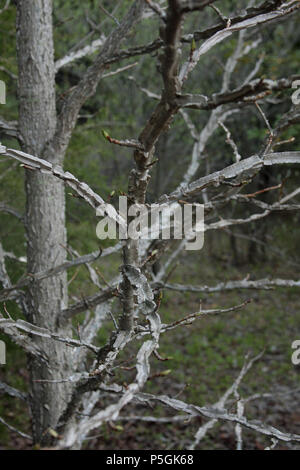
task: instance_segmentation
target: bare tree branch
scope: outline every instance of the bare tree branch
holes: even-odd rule
[[[10,0],[6,0],[6,2],[4,6],[0,11],[0,15],[5,11],[7,10],[10,4]]]
[[[0,394],[6,394],[14,398],[17,398],[24,402],[28,403],[28,396],[27,394],[16,389],[2,382],[0,382]]]
[[[240,281],[232,281],[222,282],[214,286],[195,286],[191,285],[171,284],[157,283],[158,287],[181,292],[209,293],[212,293],[225,291],[229,291],[237,289],[269,290],[275,287],[300,287],[300,281],[280,279],[271,279],[249,280],[247,278]]]
[[[0,313],[0,330],[8,336],[15,343],[23,349],[30,355],[35,357],[41,361],[47,362],[47,358],[44,353],[44,352],[40,350],[34,342],[27,336],[25,336],[18,332],[12,320],[6,320]]]
[[[8,294],[21,289],[29,285],[33,281],[40,281],[49,277],[54,276],[71,268],[85,264],[91,263],[95,261],[99,258],[105,257],[120,250],[122,246],[122,243],[119,243],[113,247],[110,247],[103,250],[96,251],[86,255],[80,256],[79,257],[43,272],[38,273],[34,274],[29,274],[24,279],[20,279],[20,281],[16,284],[0,291],[0,302],[6,299]]]
[[[1,423],[6,426],[9,430],[21,436],[22,437],[31,441],[33,441],[32,437],[28,435],[27,434],[20,431],[14,427],[8,424],[4,419],[0,417],[0,423]]]
[[[248,357],[245,358],[244,364],[239,374],[234,382],[226,391],[222,396],[212,407],[223,410],[227,402],[231,395],[235,395],[241,383],[245,376],[252,367],[256,361],[257,361],[263,356],[260,353],[259,355],[248,361]],[[194,442],[190,445],[189,449],[193,450],[199,443],[203,439],[206,434],[218,421],[217,419],[212,419],[205,423],[204,425],[200,426],[195,436]],[[240,428],[238,428],[239,436],[240,438]],[[238,417],[241,417],[238,412]],[[241,426],[238,423],[237,426]]]
[[[183,326],[192,324],[194,321],[208,315],[212,315],[224,313],[227,313],[238,310],[244,307],[252,301],[250,300],[246,300],[246,301],[239,305],[225,309],[218,309],[202,310],[202,309],[198,312],[193,313],[181,319],[169,324],[162,324],[162,328],[161,332],[164,333],[169,330],[171,330],[179,326]]]
[[[18,123],[15,121],[7,121],[2,117],[0,117],[0,136],[3,135],[10,138],[16,138],[21,144],[23,141],[22,137],[18,129]]]
[[[92,309],[101,304],[111,299],[117,295],[117,284],[111,288],[105,290],[88,297],[86,297],[82,300],[74,304],[63,310],[62,309],[61,316],[62,320],[65,319],[69,319],[78,314],[87,310]]]
[[[177,411],[185,412],[187,414],[191,416],[203,416],[212,419],[216,419],[240,424],[240,425],[264,435],[274,437],[279,440],[287,442],[295,441],[296,442],[300,442],[300,435],[282,432],[274,427],[258,421],[248,421],[245,417],[241,417],[223,410],[212,407],[201,407],[194,405],[187,404],[177,399],[173,399],[164,395],[157,396],[149,394],[142,393],[137,396],[142,401],[157,401]]]
[[[88,69],[78,84],[69,93],[64,103],[58,122],[57,130],[52,143],[55,151],[60,154],[64,154],[70,139],[73,130],[75,126],[80,109],[87,99],[95,93],[97,86],[105,71],[108,60],[118,49],[121,42],[132,28],[138,23],[145,7],[145,0],[136,0],[120,24],[111,33],[104,42],[102,49],[92,65]]]
[[[0,329],[6,333],[7,335],[9,330],[11,338],[14,334],[17,336],[16,330],[22,331],[31,335],[35,335],[43,338],[50,339],[75,347],[83,347],[87,348],[96,354],[99,352],[99,348],[81,341],[70,338],[64,338],[55,333],[51,332],[44,328],[38,327],[22,320],[15,321],[11,319],[4,319],[0,314]]]
[[[265,155],[262,159],[260,156],[256,155],[250,157],[242,160],[221,170],[199,179],[189,184],[184,189],[179,188],[168,196],[166,195],[162,196],[159,201],[162,203],[180,199],[186,197],[190,197],[210,186],[218,186],[229,180],[234,181],[235,178],[240,177],[246,180],[246,179],[255,174],[264,166],[268,166],[280,164],[300,164],[300,152],[295,152],[286,152],[272,153]]]
[[[228,37],[234,32],[258,26],[259,24],[263,24],[281,18],[294,12],[300,8],[298,0],[294,0],[283,4],[277,9],[270,12],[259,15],[249,19],[244,20],[231,26],[227,27],[222,30],[217,32],[201,45],[200,48],[193,53],[192,59],[185,63],[180,71],[179,78],[180,82],[183,83],[191,72],[195,68],[201,57],[217,44],[221,42]]]
[[[7,204],[0,203],[0,212],[3,212],[14,216],[19,220],[24,223],[24,216],[18,212],[18,211],[13,208],[6,205]]]
[[[99,215],[103,212],[103,215],[107,215],[117,222],[117,224],[124,227],[125,222],[122,218],[112,206],[108,204],[85,183],[83,183],[78,180],[69,172],[64,172],[61,167],[53,165],[47,161],[18,150],[8,149],[0,144],[0,155],[5,155],[13,158],[21,162],[27,169],[40,171],[45,174],[50,174],[62,180],[90,205],[92,208],[97,209]]]

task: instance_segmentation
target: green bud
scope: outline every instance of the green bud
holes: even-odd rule
[[[106,131],[102,129],[102,134],[104,137],[104,138],[108,140],[109,139],[109,135]]]

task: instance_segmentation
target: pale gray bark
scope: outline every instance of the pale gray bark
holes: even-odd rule
[[[19,128],[24,142],[23,150],[44,156],[47,144],[53,137],[56,127],[55,82],[53,77],[55,73],[52,22],[52,0],[19,0],[17,4],[17,45],[19,72]],[[64,183],[50,175],[44,175],[27,169],[26,174],[26,185],[27,207],[26,211],[28,272],[34,274],[65,263],[66,253],[65,211]],[[70,388],[70,384],[53,384],[35,382],[38,380],[46,380],[64,376],[70,372],[72,367],[67,347],[63,344],[34,337],[34,342],[40,345],[42,340],[44,352],[48,359],[48,363],[43,363],[38,359],[30,357],[31,387],[31,407],[33,426],[33,435],[36,442],[47,441],[47,428],[54,428],[65,404]],[[56,276],[31,283],[27,298],[27,319],[35,325],[49,329],[54,332],[58,330],[59,324],[58,312],[67,304],[67,280],[65,272]],[[62,155],[47,153],[46,158],[57,164],[62,164]],[[71,337],[70,327],[59,328],[60,333]]]
[[[19,96],[20,106],[19,129],[23,144],[23,150],[43,158],[54,165],[62,166],[65,153],[81,106],[95,91],[109,57],[114,54],[123,38],[127,35],[133,25],[140,20],[144,7],[144,1],[136,0],[120,25],[112,32],[104,48],[65,104],[59,120],[57,119],[55,101],[55,71],[52,20],[52,0],[17,0],[17,45],[19,72]],[[28,249],[28,272],[34,275],[40,272],[56,270],[55,268],[65,264],[66,258],[65,203],[64,184],[65,178],[57,179],[49,172],[45,174],[27,168],[26,185],[27,207],[26,214]],[[31,406],[33,422],[33,436],[35,441],[47,443],[49,437],[48,428],[56,428],[58,420],[70,398],[71,386],[63,381],[52,384],[51,380],[69,376],[72,369],[72,361],[67,347],[62,343],[43,340],[38,336],[33,339],[40,346],[42,341],[42,350],[48,358],[47,365],[30,356],[31,384]],[[66,311],[68,304],[66,271],[64,270],[57,275],[38,280],[34,278],[28,290],[26,309],[27,319],[33,324],[64,336],[71,337],[71,324],[69,319],[61,315],[61,311]],[[71,175],[71,186],[80,183]],[[93,194],[88,194],[87,199],[93,199]]]

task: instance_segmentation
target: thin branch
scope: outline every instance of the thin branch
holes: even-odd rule
[[[274,133],[272,128],[266,115],[261,107],[258,103],[259,102],[255,101],[255,105],[262,117],[267,127],[269,132],[269,136],[265,152],[263,153],[266,153],[271,149],[274,136]]]
[[[193,53],[192,59],[185,63],[182,68],[179,75],[179,79],[181,83],[185,82],[188,76],[196,66],[202,56],[205,54],[216,45],[230,36],[235,32],[245,29],[256,27],[260,24],[264,24],[286,16],[297,11],[300,7],[298,0],[293,0],[287,3],[286,3],[279,8],[271,11],[268,13],[262,14],[249,19],[244,20],[239,23],[227,27],[222,30],[217,32],[201,45],[200,48]]]
[[[6,394],[14,398],[20,399],[20,400],[25,402],[28,403],[28,396],[27,394],[16,389],[0,381],[0,394]]]
[[[148,4],[149,8],[153,10],[159,17],[161,19],[165,22],[166,22],[166,14],[164,10],[160,7],[160,5],[151,0],[146,0],[144,1]]]
[[[109,72],[105,74],[103,74],[102,79],[117,75],[118,74],[128,70],[138,65],[138,62],[135,62],[135,63],[127,65],[123,67],[117,69],[113,71]]]
[[[25,221],[24,216],[16,210],[13,208],[6,205],[7,204],[0,203],[0,212],[3,212],[12,215],[22,222],[24,223]]]
[[[15,328],[14,321],[5,319],[0,313],[0,330],[9,337],[10,337],[12,341],[26,351],[30,355],[35,357],[42,362],[47,363],[47,357],[43,351],[34,343],[30,337],[26,335],[23,335]]]
[[[257,155],[244,159],[225,168],[224,169],[203,177],[191,183],[184,188],[180,187],[169,195],[163,195],[158,202],[165,203],[184,198],[193,196],[204,189],[210,186],[217,186],[231,180],[232,181],[238,177],[243,177],[244,181],[251,177],[259,171],[265,166],[284,164],[300,164],[300,152],[289,152],[269,153],[262,158]]]
[[[241,159],[242,158],[240,154],[239,153],[237,146],[231,137],[231,134],[229,130],[222,121],[219,121],[219,125],[223,128],[226,134],[226,143],[227,143],[232,147],[235,157],[236,162],[239,162]]]
[[[238,289],[269,290],[275,287],[300,287],[300,281],[280,279],[266,279],[254,280],[252,281],[247,278],[240,281],[232,281],[222,282],[214,286],[196,286],[190,285],[172,284],[168,284],[158,283],[158,287],[181,292],[209,293],[228,291]]]
[[[282,441],[289,442],[295,441],[296,442],[300,442],[300,435],[282,432],[274,427],[259,421],[252,421],[248,420],[244,417],[240,417],[235,414],[228,413],[227,411],[212,407],[200,407],[195,405],[187,404],[177,399],[173,399],[165,395],[159,395],[159,396],[143,393],[136,395],[142,401],[156,401],[178,411],[184,412],[190,416],[201,416],[213,419],[237,423],[247,428],[255,431],[261,434],[272,437]]]
[[[3,418],[0,417],[0,423],[1,423],[6,426],[9,430],[19,435],[23,438],[27,439],[31,441],[33,441],[33,438],[30,436],[20,431],[6,422]]]
[[[121,41],[126,37],[129,32],[141,19],[145,4],[144,0],[136,0],[131,7],[119,25],[111,33],[106,39],[100,52],[91,66],[88,68],[80,82],[71,90],[63,104],[58,123],[56,132],[52,143],[49,147],[49,151],[64,155],[76,123],[81,108],[88,98],[94,95],[99,82],[106,70],[107,62],[116,52],[119,48]]]
[[[10,4],[10,0],[6,0],[6,2],[4,6],[0,11],[0,15],[5,11],[7,10]]]
[[[223,22],[227,24],[228,20],[228,18],[224,15],[223,14],[220,10],[219,8],[212,4],[212,5],[209,6],[218,14],[218,15],[222,21]]]
[[[14,335],[17,329],[26,333],[48,339],[53,339],[56,341],[61,342],[69,346],[78,347],[84,347],[90,350],[96,354],[99,352],[99,348],[90,344],[70,338],[66,338],[62,337],[55,333],[51,332],[45,328],[38,327],[30,323],[20,320],[15,321],[11,319],[7,319],[0,315],[0,330],[4,331],[7,334],[8,329],[10,332],[10,336]]]
[[[118,296],[117,285],[118,281],[116,281],[112,287],[88,297],[86,297],[80,301],[76,303],[61,311],[61,318],[63,322],[63,319],[67,320],[78,314],[87,310],[92,309],[101,304],[117,296]]]
[[[0,66],[0,71],[4,72],[5,73],[13,80],[17,80],[18,76],[13,73],[5,67],[4,66]],[[1,15],[1,10],[0,13]]]
[[[112,247],[109,247],[103,250],[96,251],[86,255],[80,256],[70,261],[68,261],[60,265],[45,271],[33,274],[31,273],[26,276],[25,279],[22,279],[16,284],[0,291],[0,302],[6,299],[7,294],[21,289],[29,285],[34,281],[40,281],[49,277],[54,276],[71,268],[83,265],[83,264],[88,265],[93,262],[100,258],[103,258],[111,254],[119,251],[122,247],[122,243],[119,243]]]
[[[98,5],[101,10],[110,18],[119,26],[120,26],[120,24],[117,18],[111,13],[99,2]]]
[[[20,161],[24,166],[26,168],[31,170],[40,171],[45,174],[50,174],[62,180],[70,187],[93,208],[97,210],[98,215],[106,215],[115,221],[118,225],[125,226],[125,222],[121,216],[116,211],[111,204],[108,204],[85,183],[81,182],[68,172],[64,172],[62,168],[58,166],[54,166],[47,161],[23,152],[5,147],[0,144],[0,155],[5,155]]]
[[[9,138],[13,138],[17,139],[20,143],[24,143],[21,135],[18,129],[18,125],[17,121],[7,121],[2,117],[0,117],[0,135],[4,135]]]
[[[107,66],[125,59],[134,57],[146,54],[150,54],[162,47],[163,43],[162,39],[156,39],[156,40],[146,45],[136,46],[126,50],[117,51],[114,55],[106,59],[105,64]],[[107,39],[103,35],[101,38],[94,41],[89,45],[75,52],[71,53],[64,57],[58,60],[55,64],[56,72],[63,67],[71,64],[75,61],[81,58],[92,54],[101,48]]]
[[[292,88],[293,81],[300,77],[299,75],[294,75],[287,78],[281,78],[277,80],[266,79],[260,78],[254,79],[233,90],[225,91],[213,94],[212,97],[207,97],[203,95],[188,94],[182,95],[178,94],[177,101],[178,105],[182,108],[205,110],[209,110],[214,109],[224,104],[256,102],[255,100],[259,99],[259,94],[264,93],[268,94],[274,91],[281,91]]]
[[[252,367],[256,361],[257,361],[262,357],[262,353],[248,361],[248,356],[246,356],[243,367],[237,377],[233,384],[229,387],[219,400],[212,407],[223,410],[225,406],[231,396],[236,394],[239,387],[241,383],[245,376]],[[188,449],[194,450],[195,448],[204,437],[209,430],[214,427],[218,420],[216,419],[211,419],[205,424],[200,426],[195,436],[194,441]],[[239,424],[236,425],[240,426]]]
[[[125,147],[133,148],[138,150],[143,151],[145,150],[143,144],[142,145],[139,141],[133,140],[119,140],[111,137],[106,131],[102,130],[102,133],[105,139],[110,143]]]
[[[214,315],[218,314],[227,313],[238,310],[244,307],[252,301],[250,300],[246,300],[246,301],[239,305],[232,307],[223,309],[219,309],[201,310],[198,312],[193,313],[181,319],[169,324],[164,324],[163,323],[161,332],[163,333],[167,331],[175,328],[179,326],[184,326],[192,324],[194,321],[208,315]]]
[[[55,69],[56,73],[62,68],[68,65],[69,65],[75,61],[87,56],[91,55],[97,51],[105,44],[106,38],[103,34],[101,37],[95,40],[89,45],[88,45],[81,49],[73,52],[68,53],[68,54],[55,62]]]

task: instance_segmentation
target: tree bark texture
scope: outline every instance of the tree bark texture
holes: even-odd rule
[[[63,164],[63,155],[52,154],[46,149],[53,138],[56,128],[55,76],[52,19],[52,0],[19,0],[17,4],[17,46],[19,73],[19,121],[20,131],[24,141],[24,151],[40,156],[56,164]],[[36,273],[59,265],[66,260],[65,202],[64,183],[51,176],[30,170],[26,170],[26,195],[27,199],[26,210],[28,273]],[[34,341],[43,342],[50,363],[44,364],[35,359],[30,358],[31,388],[31,406],[34,442],[46,443],[49,438],[48,429],[55,427],[65,405],[70,392],[68,384],[54,384],[47,381],[68,377],[68,372],[72,369],[70,351],[65,345],[36,337]],[[70,325],[60,326],[59,312],[67,305],[67,273],[39,281],[32,282],[28,290],[26,315],[29,321],[41,327],[70,336]]]

